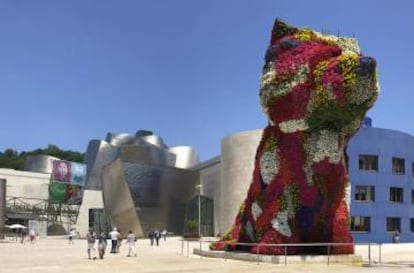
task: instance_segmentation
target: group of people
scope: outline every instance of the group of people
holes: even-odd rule
[[[166,229],[164,229],[161,231],[157,229],[158,230],[152,231],[151,230],[148,234],[148,238],[149,236],[151,246],[153,246],[155,240],[156,245],[159,246],[159,241],[161,238],[162,237],[165,242],[168,233]]]
[[[98,237],[94,231],[91,227],[86,235],[87,241],[87,251],[89,259],[96,259],[95,248],[96,242],[97,244],[98,253],[100,259],[103,259],[106,252],[107,244],[107,238],[103,232]],[[113,228],[113,230],[108,234],[111,240],[111,253],[119,253],[119,249],[121,245],[122,241],[122,236],[120,232],[117,228]],[[131,229],[126,237],[126,242],[128,246],[128,254],[125,256],[129,257],[136,256],[136,237],[134,233],[133,233]]]
[[[20,234],[20,241],[23,245],[25,242],[25,241],[29,241],[32,245],[33,244],[39,239],[39,234],[33,229],[30,230],[28,234],[26,233],[25,229],[21,229]]]

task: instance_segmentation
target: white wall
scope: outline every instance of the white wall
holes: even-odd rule
[[[89,209],[103,209],[103,204],[102,191],[98,190],[85,190],[84,193],[82,203],[80,207],[77,221],[76,226],[78,232],[81,237],[85,237],[89,227]]]
[[[48,190],[50,179],[50,174],[37,173],[31,172],[22,171],[18,171],[11,169],[4,169],[0,168],[0,178],[7,179],[6,196],[6,200],[9,197],[15,197],[32,198],[43,199],[45,200],[49,198],[49,190]],[[28,199],[27,202],[31,204],[35,204],[39,202],[39,201]]]

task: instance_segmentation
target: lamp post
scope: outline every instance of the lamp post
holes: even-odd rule
[[[200,181],[200,184],[195,187],[199,189],[198,202],[198,233],[201,238],[201,194],[202,186]]]

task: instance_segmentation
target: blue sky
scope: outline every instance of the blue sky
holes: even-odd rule
[[[377,103],[369,113],[375,127],[394,129],[414,134],[413,116],[414,42],[414,1],[407,0],[381,1],[366,0],[330,1],[305,1],[181,0],[112,1],[96,0],[37,0],[1,0],[0,5],[0,84],[1,116],[0,152],[7,148],[26,151],[54,144],[61,148],[85,152],[89,139],[103,139],[108,131],[134,134],[138,129],[147,129],[162,137],[168,146],[189,145],[196,149],[203,161],[220,153],[220,142],[223,137],[238,132],[266,127],[266,119],[259,106],[258,94],[260,73],[273,22],[276,16],[297,27],[308,26],[317,30],[328,30],[334,34],[357,37],[364,54],[375,57],[378,63],[381,92]]]

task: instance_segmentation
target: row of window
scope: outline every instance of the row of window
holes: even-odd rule
[[[366,171],[378,171],[378,156],[376,155],[359,155],[359,170]],[[401,158],[393,157],[392,160],[392,173],[398,175],[405,175],[405,159]],[[412,164],[412,174],[414,177],[414,161]]]
[[[352,216],[351,219],[351,231],[370,232],[371,230],[371,219],[370,217],[362,216]],[[387,217],[386,220],[386,231],[388,232],[401,231],[401,218],[397,217]],[[414,233],[414,218],[410,218],[410,231]]]
[[[375,202],[375,186],[369,185],[356,185],[355,188],[354,200],[356,201]],[[389,201],[392,203],[403,203],[404,201],[404,189],[402,188],[394,187],[390,187],[389,196]],[[412,190],[411,193],[411,203],[414,204],[414,190]]]

